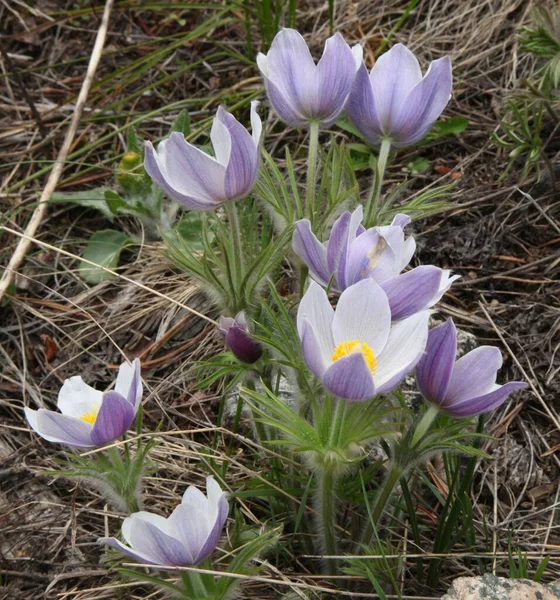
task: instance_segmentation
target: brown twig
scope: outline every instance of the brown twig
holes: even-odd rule
[[[50,174],[39,201],[25,230],[25,237],[21,238],[0,281],[0,300],[2,299],[20,265],[23,261],[31,245],[31,240],[35,235],[46,214],[47,204],[60,179],[66,158],[74,140],[81,117],[101,56],[107,33],[110,15],[115,0],[106,0],[102,20],[98,30],[88,67],[76,104],[75,110],[68,130],[53,169]]]

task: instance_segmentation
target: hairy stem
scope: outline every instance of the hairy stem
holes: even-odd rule
[[[316,506],[318,514],[318,522],[319,534],[321,539],[322,549],[325,555],[336,555],[335,524],[335,512],[334,508],[335,500],[335,476],[333,470],[328,468],[323,468],[317,472],[318,487],[316,493]],[[327,574],[331,575],[335,575],[337,571],[337,565],[335,559],[326,559],[324,567]]]
[[[235,201],[226,201],[224,204],[224,208],[227,215],[231,231],[231,245],[233,257],[232,278],[233,276],[235,288],[238,293],[240,292],[241,284],[243,277],[243,253],[241,235],[237,205]]]
[[[379,200],[389,154],[391,146],[391,140],[387,138],[383,138],[378,157],[375,173],[374,180],[371,191],[366,203],[364,225],[367,228],[374,225],[377,217],[379,206]]]
[[[311,121],[309,129],[309,144],[307,180],[306,201],[306,205],[305,209],[306,215],[313,223],[315,203],[316,179],[318,151],[318,143],[319,125],[318,121]]]

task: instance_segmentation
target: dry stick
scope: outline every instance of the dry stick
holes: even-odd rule
[[[30,247],[36,232],[45,216],[49,200],[56,187],[61,176],[65,161],[74,139],[93,79],[99,63],[106,37],[110,14],[115,0],[106,0],[102,20],[98,31],[86,74],[76,104],[74,113],[68,130],[61,148],[42,194],[25,231],[25,237],[21,238],[0,281],[0,302],[11,283],[15,273],[23,261]]]

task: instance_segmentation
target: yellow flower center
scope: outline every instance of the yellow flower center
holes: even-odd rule
[[[353,341],[344,342],[338,345],[335,349],[330,359],[334,362],[350,354],[359,352],[361,353],[366,363],[372,374],[373,374],[376,367],[376,360],[373,351],[366,342],[362,342],[358,340],[351,340]]]
[[[98,411],[91,411],[93,412],[88,412],[83,414],[80,418],[80,420],[93,425],[95,422],[97,417]]]

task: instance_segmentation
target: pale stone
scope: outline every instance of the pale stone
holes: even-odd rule
[[[509,579],[487,574],[481,577],[462,577],[455,580],[445,596],[440,600],[480,600],[484,599],[493,600],[560,600],[560,585],[544,585],[525,579]]]

